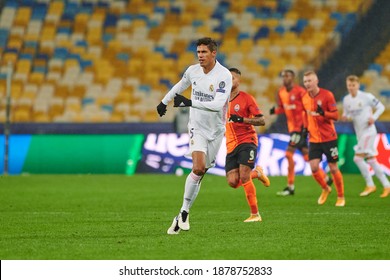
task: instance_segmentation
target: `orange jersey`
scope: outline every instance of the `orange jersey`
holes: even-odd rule
[[[338,139],[337,138],[337,134],[334,125],[333,120],[322,116],[316,113],[318,105],[320,105],[324,111],[333,112],[337,112],[337,105],[333,93],[327,90],[320,88],[319,92],[316,96],[312,97],[306,91],[302,98],[303,105],[307,115],[308,123],[309,138],[309,142],[318,143],[326,142]]]
[[[227,122],[226,127],[226,139],[227,153],[231,153],[237,146],[243,143],[252,143],[258,146],[258,139],[257,134],[253,125],[242,123]],[[227,116],[229,120],[231,114],[237,115],[241,117],[248,118],[259,115],[263,115],[257,104],[253,96],[247,93],[240,91],[236,97],[229,101],[229,108]]]
[[[305,89],[304,89],[298,85],[294,85],[292,89],[289,92],[285,86],[284,86],[279,89],[278,96],[278,107],[275,111],[276,114],[280,114],[284,113],[286,116],[288,129],[289,133],[296,132],[301,132],[303,124],[304,111],[302,101],[302,96],[305,92]]]

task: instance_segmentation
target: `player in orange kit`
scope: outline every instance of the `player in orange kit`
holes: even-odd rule
[[[227,115],[229,121],[226,125],[226,143],[227,147],[226,166],[226,174],[229,186],[236,188],[242,185],[246,194],[247,200],[251,210],[251,216],[243,222],[260,222],[262,219],[258,211],[256,191],[252,178],[258,178],[265,186],[269,186],[270,182],[259,165],[253,170],[256,160],[258,141],[258,136],[253,126],[265,126],[265,121],[263,115],[258,106],[254,98],[249,94],[239,90],[241,72],[236,68],[229,68],[233,78],[233,83],[230,97],[228,114]]]
[[[318,200],[318,204],[323,205],[326,201],[328,196],[332,190],[326,180],[326,175],[319,165],[323,154],[326,155],[331,174],[335,184],[337,192],[337,197],[336,206],[343,207],[345,205],[343,177],[337,165],[338,157],[337,134],[333,122],[338,119],[338,112],[336,102],[332,92],[318,87],[318,77],[314,71],[309,71],[304,74],[303,82],[307,91],[302,98],[303,107],[307,115],[309,138],[309,160],[311,169],[313,176],[322,188],[322,193]]]
[[[294,84],[295,72],[287,69],[281,72],[281,76],[283,80],[283,85],[278,92],[278,108],[272,107],[270,110],[270,114],[284,114],[286,115],[288,131],[291,137],[286,152],[286,156],[288,163],[287,186],[281,191],[277,193],[277,195],[284,196],[294,195],[295,189],[294,183],[295,175],[295,164],[293,158],[296,149],[299,149],[303,155],[305,161],[308,161],[307,130],[305,126],[304,128],[302,96],[306,90],[298,85]]]

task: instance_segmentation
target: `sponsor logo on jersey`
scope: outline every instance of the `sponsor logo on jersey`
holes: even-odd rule
[[[214,96],[211,94],[204,93],[200,91],[193,90],[193,95],[192,95],[196,101],[197,100],[198,100],[202,102],[207,102],[212,101],[214,100]]]
[[[286,110],[295,110],[296,109],[296,105],[295,104],[291,104],[291,105],[287,103],[285,103],[284,105],[283,103],[283,108]]]

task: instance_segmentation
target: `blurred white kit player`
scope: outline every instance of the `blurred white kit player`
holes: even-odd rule
[[[190,136],[190,153],[192,157],[193,167],[191,172],[186,179],[182,206],[179,214],[174,218],[171,226],[168,230],[167,234],[178,234],[180,230],[189,230],[189,210],[196,198],[199,191],[202,178],[209,168],[213,167],[225,133],[226,115],[228,107],[228,102],[232,86],[232,76],[229,70],[216,61],[217,45],[215,41],[210,38],[203,38],[198,40],[197,45],[197,53],[199,64],[192,65],[187,69],[182,78],[165,96],[157,107],[157,110],[160,116],[164,115],[166,111],[166,106],[173,98],[174,102],[174,107],[190,107],[190,111],[188,127]],[[189,86],[192,86],[191,100],[181,95]]]
[[[372,167],[376,175],[384,187],[384,190],[381,197],[387,197],[390,193],[390,183],[376,159],[377,151],[375,145],[375,141],[377,133],[375,122],[384,111],[385,109],[384,105],[372,94],[359,90],[359,81],[357,76],[352,75],[347,77],[346,83],[349,94],[343,98],[343,120],[352,120],[357,138],[357,144],[354,148],[355,152],[354,160],[366,182],[366,187],[360,196],[367,196],[377,190],[370,174],[368,164]]]

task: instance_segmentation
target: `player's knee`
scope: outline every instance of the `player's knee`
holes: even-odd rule
[[[246,183],[250,180],[250,174],[240,174],[240,179],[244,185]]]
[[[205,168],[201,168],[197,167],[198,168],[193,168],[193,173],[199,176],[203,176],[205,173]]]
[[[229,186],[233,188],[237,188],[239,186],[239,182],[238,178],[228,178],[228,182]]]
[[[358,163],[364,160],[364,158],[360,156],[356,156],[356,154],[353,159],[354,162],[357,163]]]
[[[293,152],[291,151],[286,151],[285,155],[288,160],[292,160],[293,158]]]
[[[317,166],[311,166],[311,169],[312,173],[315,173],[319,171],[319,167]]]
[[[329,168],[330,172],[331,173],[333,174],[338,172],[339,171],[338,164],[336,163],[328,163]]]

